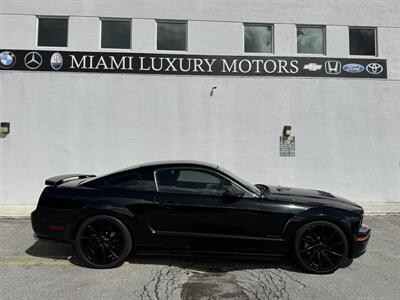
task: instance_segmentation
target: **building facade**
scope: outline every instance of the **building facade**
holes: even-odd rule
[[[151,1],[136,1],[0,0],[0,122],[9,123],[9,132],[0,133],[0,204],[35,204],[47,177],[60,174],[77,173],[100,174],[142,162],[175,159],[200,160],[219,164],[255,183],[277,184],[326,190],[358,202],[400,202],[400,2],[396,0],[281,1],[238,0],[202,1],[189,0]]]

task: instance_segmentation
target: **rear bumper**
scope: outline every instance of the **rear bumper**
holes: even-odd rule
[[[60,241],[65,241],[65,234],[66,228],[70,222],[70,220],[62,217],[59,212],[46,208],[39,207],[31,213],[31,222],[34,233],[37,238],[56,240]]]
[[[353,258],[356,258],[362,255],[366,252],[366,250],[371,234],[371,229],[364,225],[357,232],[353,248]]]

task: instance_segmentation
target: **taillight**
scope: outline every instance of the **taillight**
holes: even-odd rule
[[[64,231],[65,229],[65,227],[64,226],[56,225],[49,225],[49,229],[55,231]]]

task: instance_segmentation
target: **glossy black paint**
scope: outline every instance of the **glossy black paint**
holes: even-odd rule
[[[116,217],[126,225],[132,234],[136,253],[158,253],[183,252],[188,254],[205,253],[219,253],[257,255],[285,255],[290,249],[295,232],[303,224],[316,220],[327,220],[339,226],[344,232],[349,241],[350,249],[349,256],[356,257],[364,253],[370,232],[366,227],[361,227],[363,212],[361,207],[345,199],[320,191],[270,186],[256,185],[264,190],[264,194],[256,195],[246,188],[246,184],[224,172],[217,166],[205,163],[177,161],[146,164],[130,168],[100,177],[78,174],[52,177],[46,181],[47,185],[41,195],[36,210],[32,212],[32,226],[37,237],[73,242],[78,226],[89,216],[102,214]],[[247,193],[243,197],[235,198],[219,195],[192,194],[163,192],[157,192],[154,175],[157,170],[165,167],[194,168],[210,171],[223,176],[242,188]],[[141,179],[146,180],[150,187],[142,190],[136,190],[105,185],[108,180],[122,176],[129,176],[133,173],[140,173]],[[363,242],[356,242],[357,236],[368,236]]]

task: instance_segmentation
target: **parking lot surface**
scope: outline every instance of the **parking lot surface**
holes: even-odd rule
[[[400,216],[366,216],[364,222],[372,228],[372,236],[366,254],[355,260],[348,266],[328,275],[313,275],[302,272],[290,261],[270,261],[224,260],[213,258],[139,257],[134,257],[119,268],[106,270],[98,270],[82,267],[79,259],[75,257],[71,247],[62,243],[35,241],[29,220],[0,220],[0,299],[141,299],[302,299],[400,299],[400,241],[398,237],[400,230]]]

